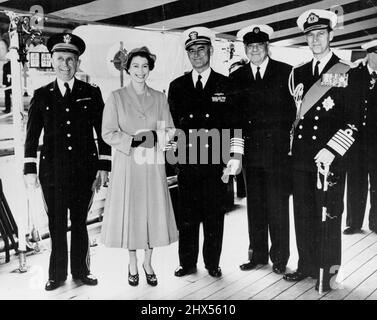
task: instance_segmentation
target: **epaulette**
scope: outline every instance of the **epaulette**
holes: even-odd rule
[[[91,83],[91,86],[96,87],[97,87],[99,86],[94,83]]]
[[[311,61],[305,61],[295,66],[292,66],[292,69],[294,69],[302,66],[310,62]]]
[[[340,62],[349,66],[350,66],[351,70],[352,69],[359,67],[362,63],[363,66],[365,66],[367,62],[367,60],[366,58],[363,58],[359,59],[353,62],[346,60],[341,59],[339,62]]]

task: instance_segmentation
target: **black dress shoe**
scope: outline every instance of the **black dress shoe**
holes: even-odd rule
[[[49,279],[46,284],[45,286],[45,290],[47,291],[51,291],[56,289],[62,285],[64,281],[55,280],[51,279]]]
[[[250,260],[240,265],[240,269],[244,271],[246,271],[254,269],[258,264],[257,262],[253,260]]]
[[[347,235],[351,235],[357,233],[361,233],[361,229],[359,228],[347,227],[343,232],[343,234]]]
[[[196,266],[190,268],[182,267],[184,266],[180,266],[175,270],[174,274],[176,277],[180,277],[191,274],[196,272],[197,270]]]
[[[216,277],[217,278],[222,276],[222,272],[220,267],[217,267],[213,268],[209,268],[208,271],[209,275],[213,277]]]
[[[96,277],[91,274],[89,274],[84,276],[78,277],[73,277],[74,280],[78,280],[82,281],[83,284],[87,285],[94,286],[98,284],[98,281]]]
[[[286,270],[286,265],[282,264],[273,264],[272,269],[274,273],[279,274],[283,274]]]
[[[283,276],[283,278],[284,280],[293,282],[300,281],[308,277],[308,275],[303,273],[299,271],[296,271],[292,273],[288,273]]]

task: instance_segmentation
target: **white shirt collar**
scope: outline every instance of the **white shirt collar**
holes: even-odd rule
[[[202,76],[201,81],[203,85],[203,89],[204,88],[207,82],[211,72],[211,68],[210,67],[201,73],[199,74]],[[198,79],[199,73],[194,69],[193,68],[192,74],[192,78],[194,86],[194,88]]]
[[[66,91],[66,87],[64,85],[65,81],[60,80],[62,79],[57,78],[57,81],[59,89],[63,97]],[[74,76],[71,80],[67,81],[68,84],[70,88],[71,92],[72,92],[73,85],[74,85],[75,78]]]
[[[257,66],[255,65],[251,62],[250,63],[250,64],[253,74],[255,80],[255,78],[258,66],[260,69],[259,70],[262,80],[263,78],[269,61],[269,57],[267,55],[267,58],[263,61],[261,65]]]
[[[332,57],[333,54],[331,50],[330,50],[328,54],[321,59],[319,60],[314,57],[313,59],[312,66],[312,74],[314,74],[314,69],[317,62],[318,61],[320,62],[318,66],[318,70],[320,75],[326,65]]]
[[[372,69],[369,65],[368,63],[367,65],[368,71],[370,75],[371,75],[373,71],[377,73],[377,70]]]

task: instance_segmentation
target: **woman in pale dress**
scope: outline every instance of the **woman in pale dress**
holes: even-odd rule
[[[152,266],[151,260],[154,247],[167,245],[179,239],[166,177],[164,157],[164,151],[174,133],[174,126],[165,94],[149,87],[146,83],[149,73],[154,67],[156,56],[150,53],[147,47],[141,47],[130,51],[125,66],[131,80],[128,85],[111,93],[105,105],[102,126],[102,136],[105,142],[112,146],[115,151],[109,187],[106,199],[102,232],[102,241],[107,247],[124,248],[129,249],[128,283],[133,286],[138,285],[139,280],[136,249],[145,249],[143,266],[148,284],[157,286],[157,279]]]

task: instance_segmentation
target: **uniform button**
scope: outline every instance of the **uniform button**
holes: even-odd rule
[[[70,146],[68,146],[68,150],[72,150],[72,147]]]
[[[45,156],[42,156],[42,159],[45,159]]]
[[[305,118],[303,117],[299,118],[302,120]]]
[[[85,104],[84,109],[87,109],[87,106]]]
[[[300,124],[299,129],[302,129],[304,127],[301,125]]]
[[[368,103],[368,100],[365,100],[365,103]]]
[[[192,147],[192,144],[190,142],[189,147]]]
[[[209,116],[208,112],[205,116],[207,119]]]
[[[192,133],[193,132],[192,129],[189,129],[189,133]]]
[[[71,110],[68,108],[66,108],[66,112],[69,112]]]
[[[210,146],[207,144],[204,146],[207,148]]]
[[[313,129],[316,130],[319,128],[316,126],[314,126]]]
[[[364,122],[361,124],[364,126],[367,124]]]
[[[321,108],[322,107],[317,106],[316,110],[317,108],[318,112]]]
[[[316,115],[314,119],[317,120],[320,118],[317,116]]]
[[[71,122],[69,120],[65,123],[69,125]]]
[[[69,133],[68,132],[67,137],[71,137],[71,134]]]
[[[190,114],[189,117],[192,118],[193,118],[193,114]]]
[[[318,138],[316,136],[312,136],[312,139],[315,140]]]
[[[298,138],[301,139],[302,139],[302,135],[298,135]]]
[[[96,156],[96,153],[93,153],[93,156]]]
[[[46,110],[49,110],[49,107],[46,107]]]
[[[248,123],[251,124],[251,121],[249,119]]]
[[[364,114],[364,118],[367,118],[366,114],[365,116]]]

